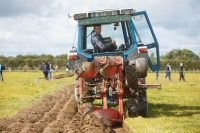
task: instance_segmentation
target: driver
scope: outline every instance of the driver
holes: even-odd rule
[[[94,29],[91,35],[91,42],[94,47],[94,51],[97,52],[103,52],[107,51],[112,52],[110,51],[115,51],[116,47],[117,49],[116,43],[115,39],[114,41],[113,39],[111,43],[103,43],[103,39],[101,35],[101,25],[99,24],[95,25],[94,24]]]

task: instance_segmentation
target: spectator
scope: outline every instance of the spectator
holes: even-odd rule
[[[179,81],[181,81],[181,78],[184,82],[185,80],[185,78],[183,74],[184,66],[183,68],[183,63],[180,63],[179,70],[178,68],[179,74]]]
[[[49,64],[44,61],[43,62],[41,65],[40,69],[43,73],[46,80],[48,80],[48,73],[50,69],[49,66]]]
[[[155,81],[158,81],[159,73],[159,71],[155,71]]]
[[[165,71],[166,75],[164,79],[165,81],[168,76],[169,81],[171,81],[171,76],[170,78],[171,74],[171,67],[169,63],[166,65]]]
[[[58,72],[58,68],[57,64],[55,68],[56,72]]]
[[[0,77],[3,83],[3,76],[2,71],[5,70],[5,66],[0,63]]]
[[[67,73],[69,69],[68,66],[68,62],[66,65],[66,71]]]
[[[52,79],[52,71],[55,70],[50,62],[49,63],[49,69],[50,69],[48,73],[48,79]]]

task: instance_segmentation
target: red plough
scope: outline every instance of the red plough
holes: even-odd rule
[[[85,63],[85,65],[78,75],[79,81],[79,88],[80,104],[79,109],[78,109],[80,113],[85,114],[89,112],[92,112],[106,124],[106,125],[111,126],[122,124],[124,119],[123,112],[123,98],[129,96],[129,91],[127,91],[128,87],[123,85],[123,60],[121,56],[100,56],[95,58],[93,62],[89,63]],[[87,90],[84,87],[87,80],[87,83],[94,78],[101,80],[95,85],[101,87],[95,91],[99,94],[95,94],[88,96],[84,96],[83,91]],[[117,88],[116,90],[112,90],[112,95],[114,95],[117,97],[118,109],[118,110],[111,108],[108,107],[109,87],[114,84]],[[94,107],[90,106],[81,106],[84,104],[83,99],[87,99],[88,98],[101,98],[102,102],[103,108]],[[139,83],[138,87],[141,86],[146,86],[148,87],[149,85]],[[151,87],[155,87],[160,85],[150,85]],[[90,90],[92,90],[91,87]]]

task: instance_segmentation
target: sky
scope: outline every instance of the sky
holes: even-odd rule
[[[36,55],[47,54],[55,55],[67,54],[74,44],[77,22],[73,19],[68,17],[68,14],[72,15],[76,13],[87,12],[92,10],[109,9],[113,9],[117,8],[121,9],[128,8],[134,8],[137,12],[142,11],[146,11],[147,13],[159,44],[160,55],[164,55],[168,52],[174,49],[188,49],[200,56],[200,0],[108,0],[38,0],[0,0],[0,54],[7,57],[12,56],[32,54],[38,54]]]

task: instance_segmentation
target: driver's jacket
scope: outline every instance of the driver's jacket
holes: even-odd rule
[[[103,43],[103,39],[101,35],[102,34],[97,34],[96,32],[92,32],[91,37],[91,42],[94,47],[94,49],[99,48],[100,48],[101,51],[103,51],[109,48],[110,48],[111,44],[112,43]]]

